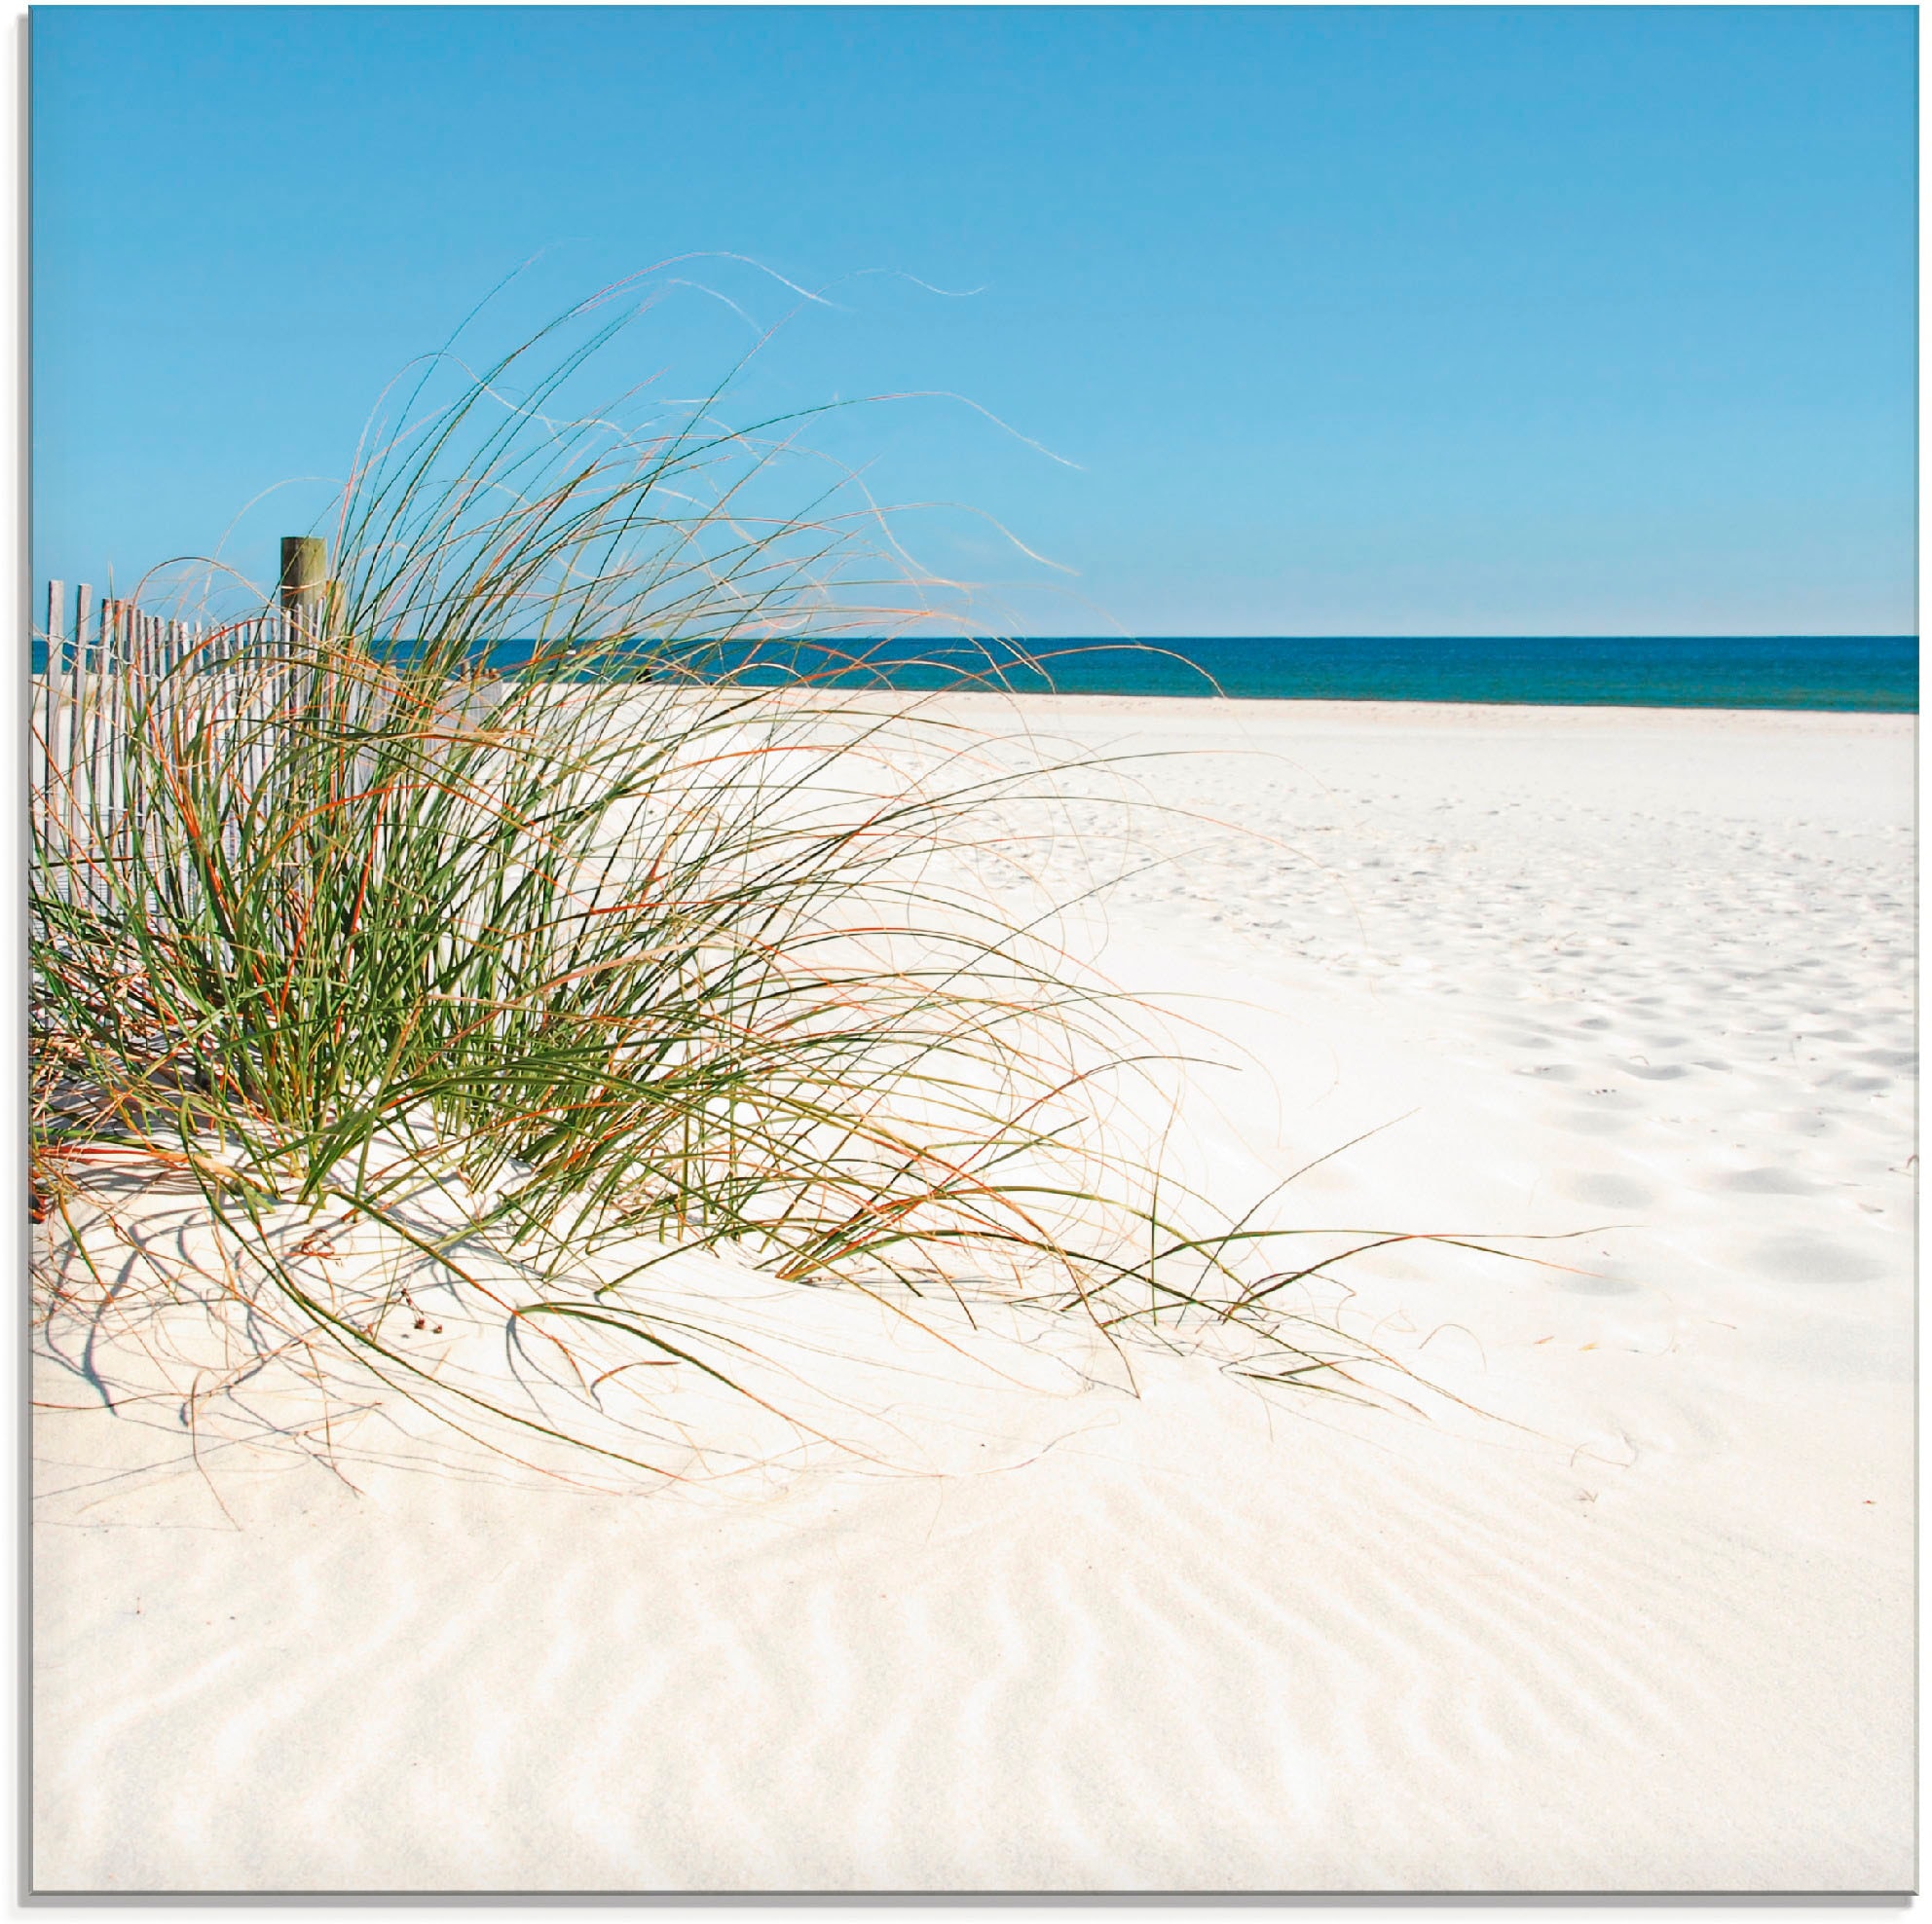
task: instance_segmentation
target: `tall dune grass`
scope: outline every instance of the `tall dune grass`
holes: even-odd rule
[[[870,500],[799,462],[793,420],[726,429],[713,397],[636,426],[620,408],[560,421],[558,396],[628,321],[588,306],[438,399],[433,366],[344,491],[326,603],[269,652],[237,650],[222,630],[164,678],[128,686],[125,793],[37,812],[31,908],[36,1181],[56,1197],[104,1147],[193,1180],[255,1294],[408,1394],[436,1401],[422,1355],[291,1257],[321,1220],[373,1229],[441,1281],[616,1373],[623,1355],[729,1375],[653,1319],[639,1282],[675,1252],[713,1247],[796,1283],[992,1292],[1078,1314],[1113,1341],[1178,1321],[1244,1328],[1259,1346],[1251,1373],[1343,1389],[1369,1352],[1291,1312],[1292,1283],[1332,1259],[1271,1268],[1261,1233],[1209,1219],[1162,1173],[1141,1120],[1160,1074],[1131,1008],[1057,944],[1051,905],[1017,884],[1055,772],[1005,773],[981,741],[901,697],[748,683],[731,668],[749,643],[798,645],[820,670],[875,637],[945,631],[944,588],[908,565]],[[803,471],[808,499],[795,515],[771,503]]]

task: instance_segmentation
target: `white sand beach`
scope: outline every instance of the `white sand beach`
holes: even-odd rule
[[[1913,1883],[1913,719],[1894,716],[1096,699],[1017,703],[1040,735],[1096,752],[1152,752],[1133,774],[1172,861],[1129,877],[1103,904],[1109,974],[1233,1041],[1195,1071],[1179,1155],[1230,1202],[1291,1175],[1282,1221],[1450,1234],[1513,1255],[1407,1241],[1357,1258],[1346,1314],[1430,1386],[1416,1413],[1253,1386],[1207,1355],[1135,1354],[1133,1387],[1091,1335],[1025,1322],[925,1336],[869,1301],[699,1266],[677,1279],[813,1362],[807,1374],[871,1453],[647,1496],[567,1485],[379,1409],[342,1417],[341,1460],[193,1428],[178,1402],[107,1409],[97,1388],[130,1360],[49,1338],[36,1364],[32,1886],[56,1891],[1903,1891]],[[991,722],[1016,706],[959,696],[956,712]]]

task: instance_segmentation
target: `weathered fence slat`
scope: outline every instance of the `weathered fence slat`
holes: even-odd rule
[[[29,765],[30,793],[36,796],[51,796],[53,770],[59,765],[56,758],[55,731],[61,705],[64,669],[64,604],[63,583],[50,580],[45,637],[46,655],[44,677],[30,743]]]
[[[63,830],[62,852],[66,859],[64,873],[67,894],[71,898],[74,888],[73,852],[81,846],[83,822],[79,791],[79,768],[85,738],[85,692],[87,685],[87,636],[94,614],[93,587],[83,582],[77,589],[71,674],[68,686],[68,708],[63,736],[64,758],[57,774],[59,800]]]
[[[326,550],[318,539],[304,536],[283,541],[279,604],[263,613],[226,624],[156,613],[80,583],[49,582],[38,684],[30,687],[28,767],[35,856],[42,885],[62,900],[105,906],[113,869],[151,847],[131,780],[130,729],[168,727],[167,689],[175,677],[212,754],[224,758],[251,796],[266,777],[274,756],[274,732],[300,691],[304,644],[319,639],[327,606]],[[231,859],[239,854],[239,829],[231,813],[223,834]]]

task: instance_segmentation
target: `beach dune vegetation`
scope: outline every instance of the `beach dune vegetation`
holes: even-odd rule
[[[364,448],[333,521],[327,589],[246,648],[219,624],[182,661],[124,688],[125,769],[113,794],[40,798],[31,895],[34,1181],[80,1242],[90,1158],[154,1168],[198,1189],[233,1291],[415,1398],[573,1437],[570,1416],[535,1416],[427,1368],[389,1316],[422,1297],[424,1276],[485,1300],[514,1352],[539,1324],[550,1348],[595,1350],[599,1381],[636,1360],[731,1374],[650,1315],[650,1272],[681,1252],[716,1248],[788,1282],[1018,1301],[1080,1316],[1117,1348],[1145,1330],[1242,1329],[1249,1374],[1351,1391],[1373,1353],[1299,1309],[1290,1279],[1326,1269],[1329,1253],[1284,1270],[1262,1232],[1203,1216],[1135,1128],[1161,1066],[1129,1004],[1059,943],[1052,904],[1027,883],[1028,838],[1055,806],[1054,769],[991,755],[983,736],[852,672],[878,640],[962,633],[940,583],[920,574],[852,478],[801,452],[798,418],[723,426],[724,389],[686,406],[560,411],[565,387],[650,310],[631,290],[589,303],[475,373],[435,356]],[[403,1253],[374,1306],[302,1260],[325,1221]],[[590,1447],[650,1468],[653,1460],[602,1430]],[[770,504],[804,472],[801,510]]]

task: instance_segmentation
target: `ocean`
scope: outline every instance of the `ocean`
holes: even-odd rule
[[[1037,668],[1017,657],[1014,645],[976,641],[851,643],[842,658],[823,649],[772,644],[733,654],[732,666],[762,681],[802,672],[831,681],[926,688],[995,679],[1019,690],[1089,694],[1576,705],[1917,712],[1918,642],[1912,636],[1821,637],[1412,637],[1158,639],[1139,642],[1073,637],[1024,643]]]
[[[1918,643],[1911,636],[1800,637],[1275,637],[1149,639],[1063,638],[1013,642],[928,638],[820,643],[775,642],[670,646],[686,672],[707,677],[726,673],[760,684],[803,677],[822,683],[923,689],[994,683],[1022,692],[1238,698],[1918,712]],[[493,664],[508,667],[529,654],[530,643],[506,643],[488,650]],[[35,640],[32,672],[44,667],[44,644]]]

